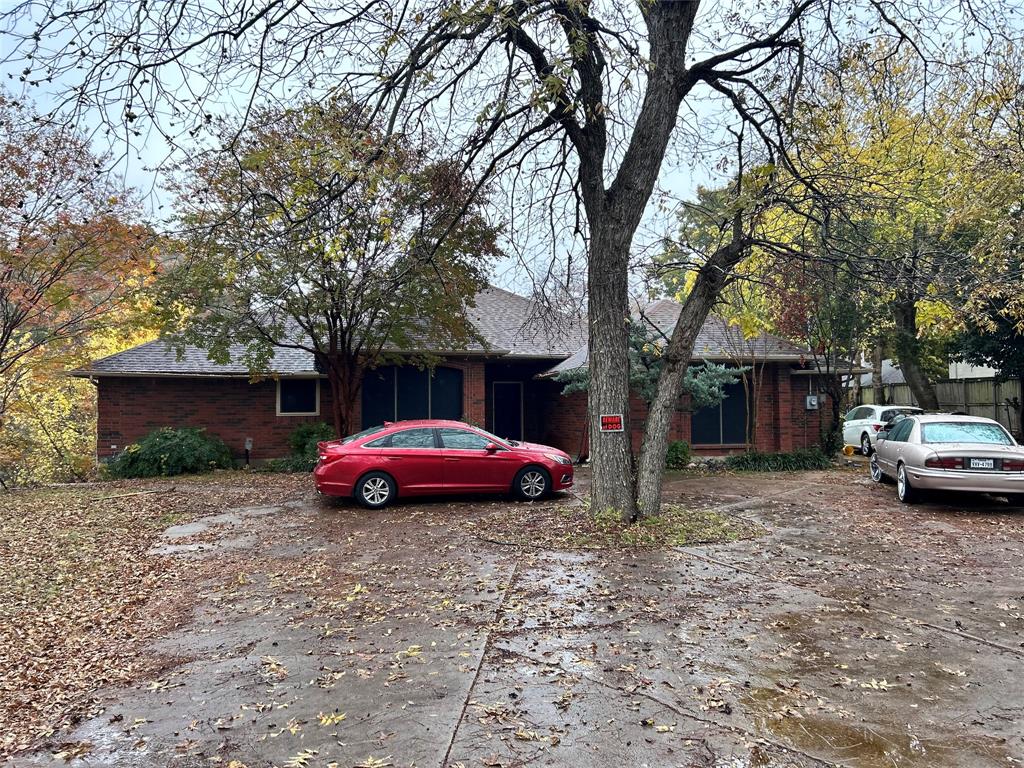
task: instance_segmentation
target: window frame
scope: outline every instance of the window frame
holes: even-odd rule
[[[276,416],[281,417],[304,416],[320,416],[321,412],[321,377],[282,377],[277,379],[276,384]],[[281,391],[282,383],[286,381],[292,382],[297,381],[313,381],[315,384],[315,410],[302,412],[296,411],[282,411],[281,406]]]

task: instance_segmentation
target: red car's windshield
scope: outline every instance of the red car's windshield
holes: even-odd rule
[[[938,422],[922,424],[922,442],[927,443],[965,443],[1007,445],[1013,445],[1012,439],[1001,427],[995,424],[964,422]]]

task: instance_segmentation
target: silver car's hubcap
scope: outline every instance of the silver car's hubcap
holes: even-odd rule
[[[363,489],[363,497],[369,503],[375,505],[384,503],[388,498],[390,494],[390,488],[387,482],[382,478],[369,478],[364,484]]]
[[[542,474],[537,471],[532,471],[525,474],[522,479],[520,486],[522,491],[527,497],[536,498],[540,496],[544,491],[546,483]]]
[[[881,476],[881,471],[876,458],[873,454],[870,463],[870,470],[872,479],[876,481],[880,480]]]
[[[906,491],[906,480],[905,469],[901,466],[898,470],[897,476],[898,488],[899,497],[904,498]]]

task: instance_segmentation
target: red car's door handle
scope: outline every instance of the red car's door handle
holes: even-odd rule
[[[388,456],[386,457],[388,460],[397,461],[401,459],[401,457],[399,456]]]
[[[445,457],[445,461],[455,462],[459,461],[459,457]]]

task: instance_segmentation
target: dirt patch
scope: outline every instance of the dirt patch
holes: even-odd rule
[[[466,531],[487,541],[500,544],[563,551],[586,550],[641,550],[668,547],[729,542],[761,535],[766,529],[752,521],[714,508],[676,504],[665,504],[661,515],[626,524],[614,513],[593,514],[588,505],[577,500],[563,499],[553,503],[518,505],[470,521]]]
[[[125,684],[170,663],[145,651],[148,642],[178,624],[187,616],[196,600],[184,575],[191,565],[180,559],[146,554],[167,526],[178,525],[233,507],[286,499],[307,491],[304,480],[218,472],[207,477],[106,483],[0,494],[0,757],[27,749],[88,713],[102,687]]]

